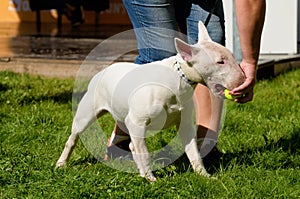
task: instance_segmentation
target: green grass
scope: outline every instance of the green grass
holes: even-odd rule
[[[225,125],[219,139],[219,148],[222,153],[222,162],[213,175],[218,179],[209,179],[201,177],[192,172],[184,157],[179,161],[155,172],[158,179],[157,183],[152,184],[135,174],[128,173],[115,170],[95,160],[88,152],[80,142],[75,150],[67,168],[55,170],[55,163],[58,158],[69,135],[73,116],[71,103],[74,80],[43,79],[42,78],[5,72],[0,72],[0,198],[300,198],[300,70],[295,70],[279,76],[273,79],[258,82],[255,88],[255,97],[253,102],[241,105],[228,101]],[[106,117],[102,123],[107,125],[103,128],[112,128],[113,122],[110,117]]]

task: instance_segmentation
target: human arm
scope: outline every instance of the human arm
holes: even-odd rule
[[[265,16],[266,4],[265,0],[235,0],[235,6],[237,22],[240,39],[240,43],[242,51],[242,60],[240,64],[245,74],[246,78],[243,84],[236,88],[231,91],[230,94],[235,95],[244,95],[244,97],[235,99],[235,101],[241,103],[245,103],[253,99],[253,90],[255,83],[256,69],[258,62],[260,48],[261,36],[264,23]]]

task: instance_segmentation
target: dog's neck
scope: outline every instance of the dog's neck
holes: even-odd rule
[[[193,86],[197,84],[198,83],[204,84],[203,78],[195,68],[189,65],[186,61],[182,59],[180,55],[179,54],[175,56],[173,56],[164,60],[162,60],[162,62],[169,66],[171,66],[179,75],[183,81]]]
[[[177,71],[177,72],[181,78],[182,79],[187,83],[191,85],[194,85],[198,83],[191,80],[188,78],[187,77],[184,72],[181,65],[183,64],[181,63],[177,60],[175,60],[175,62],[173,66],[175,71]]]

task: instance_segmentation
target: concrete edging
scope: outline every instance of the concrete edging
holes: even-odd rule
[[[87,68],[85,72],[81,68],[81,73],[88,72],[86,71],[95,73],[95,71],[100,70],[104,67],[111,63],[110,62],[106,62],[94,61],[88,62],[80,60],[61,60],[47,59],[25,58],[0,58],[0,71],[9,71],[17,73],[25,73],[39,76],[44,77],[55,78],[53,77],[60,78],[75,78],[83,62],[85,66],[92,66]]]
[[[271,78],[276,76],[284,72],[295,69],[299,69],[300,67],[300,55],[297,55],[293,56],[284,58],[280,58],[276,60],[272,59],[266,60],[261,60],[259,63],[257,73],[257,78],[258,80]]]

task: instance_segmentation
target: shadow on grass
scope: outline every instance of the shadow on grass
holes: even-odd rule
[[[233,165],[237,166],[241,165],[252,166],[254,165],[268,169],[289,168],[300,168],[300,163],[299,158],[295,159],[300,155],[300,128],[295,128],[291,136],[288,138],[281,137],[278,141],[267,140],[265,137],[266,144],[265,146],[242,151],[234,153],[220,153],[220,157],[211,157],[207,159],[205,157],[204,160],[205,167],[210,174],[218,173],[222,169],[226,169],[231,167]],[[185,154],[178,159],[170,165],[174,165],[176,169],[171,172],[180,173],[184,173],[191,168],[190,162]],[[169,168],[164,168],[163,170],[170,173]]]
[[[293,159],[294,156],[298,156],[300,152],[300,128],[295,128],[293,132],[292,136],[286,139],[281,137],[277,142],[266,140],[267,144],[263,147],[251,149],[234,153],[220,153],[220,158],[216,158],[212,157],[208,158],[204,158],[204,162],[205,166],[209,173],[214,174],[219,172],[221,168],[226,170],[232,166],[237,166],[241,165],[262,167],[268,169],[289,168],[297,168],[300,166],[300,162]],[[157,177],[163,177],[166,175],[171,176],[175,174],[175,173],[180,174],[185,173],[190,170],[192,170],[191,165],[185,153],[175,161],[168,166],[164,168],[154,172]],[[84,158],[73,162],[72,165],[79,165],[94,164],[101,163],[96,159],[90,155]]]
[[[256,148],[234,153],[230,153],[222,154],[221,165],[225,168],[234,163],[236,165],[246,165],[250,166],[257,165],[264,167],[268,169],[285,168],[300,168],[300,161],[295,159],[295,157],[299,156],[300,152],[300,128],[298,127],[293,130],[291,137],[287,138],[281,137],[278,141],[268,140],[264,135],[266,145],[262,147]]]
[[[4,92],[8,90],[9,88],[9,86],[4,84],[0,83],[0,92]]]
[[[278,141],[266,140],[266,145],[262,147],[246,150],[234,153],[219,153],[220,157],[218,158],[211,157],[207,159],[204,158],[205,167],[210,174],[214,174],[218,173],[222,169],[226,170],[234,166],[238,166],[242,165],[249,166],[253,166],[262,168],[275,170],[281,168],[287,169],[290,168],[300,168],[300,158],[296,159],[294,158],[300,155],[300,128],[296,127],[293,131],[292,135],[288,138],[281,137]],[[168,166],[158,170],[154,172],[156,177],[172,176],[176,174],[182,174],[188,171],[192,171],[191,165],[185,153],[176,160]],[[102,162],[91,155],[84,157],[72,162],[72,165],[84,165],[97,164]]]
[[[26,105],[37,102],[38,103],[44,101],[53,101],[55,102],[64,104],[72,102],[72,91],[63,91],[63,92],[52,94],[43,95],[35,96],[31,95],[29,96],[25,96],[20,99],[19,103],[22,105]]]
[[[276,148],[282,148],[282,150],[287,152],[293,155],[294,155],[298,152],[299,154],[300,150],[300,128],[298,127],[299,128],[295,128],[293,132],[291,137],[288,139],[283,138],[281,137],[277,142],[273,142],[268,140],[267,139],[265,136],[265,140],[267,144],[266,149],[268,150],[272,150]]]

